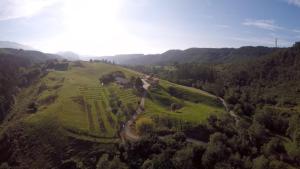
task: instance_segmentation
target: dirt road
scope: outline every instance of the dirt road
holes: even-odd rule
[[[143,112],[144,108],[145,100],[145,98],[147,94],[147,90],[149,89],[150,85],[145,79],[142,79],[143,83],[143,87],[145,91],[144,91],[140,101],[140,103],[135,113],[131,118],[132,119],[128,120],[122,129],[120,133],[121,138],[123,141],[127,139],[128,140],[133,141],[137,141],[139,138],[139,136],[135,133],[133,129],[135,120],[136,120],[138,115]]]
[[[140,103],[135,113],[130,120],[128,120],[122,129],[120,133],[121,138],[123,141],[128,140],[132,141],[136,141],[140,138],[135,132],[133,128],[134,128],[134,123],[137,118],[138,115],[143,112],[144,109],[145,99],[147,92],[147,91],[151,85],[144,79],[142,79],[143,85],[144,90],[145,90],[141,98]],[[239,116],[238,116],[231,110],[229,110],[228,106],[224,99],[220,97],[214,95],[210,93],[209,94],[219,99],[222,103],[225,108],[226,112],[227,112],[236,120],[236,124],[239,120]],[[204,143],[200,141],[192,138],[188,138],[187,136],[187,142],[188,142],[196,144],[202,144]]]

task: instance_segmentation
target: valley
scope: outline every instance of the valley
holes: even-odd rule
[[[251,165],[258,165],[262,163],[273,167],[284,166],[283,168],[296,169],[298,165],[298,122],[299,118],[298,105],[298,95],[288,88],[283,90],[284,86],[291,85],[295,87],[298,83],[298,74],[294,77],[289,77],[288,72],[297,72],[299,67],[291,67],[287,64],[297,65],[298,59],[299,47],[297,43],[293,47],[276,51],[271,55],[267,55],[255,62],[247,61],[240,63],[221,64],[213,65],[198,63],[185,63],[169,64],[162,66],[145,65],[126,67],[106,60],[70,61],[41,53],[24,51],[20,56],[16,55],[14,50],[2,50],[6,53],[0,55],[9,64],[3,64],[3,78],[12,75],[12,79],[6,78],[4,82],[11,88],[2,87],[3,93],[2,98],[7,98],[11,102],[1,102],[3,120],[1,124],[0,151],[0,162],[4,166],[12,166],[17,169],[34,168],[102,168],[105,164],[112,168],[143,168],[148,165],[169,165],[162,168],[171,168],[175,165],[183,167],[180,161],[196,160],[189,164],[183,163],[185,167],[191,168],[212,167],[222,163],[248,169],[247,165],[251,159]],[[280,70],[276,76],[269,75],[264,70],[272,66],[272,70]],[[14,69],[14,65],[18,65],[22,69]],[[225,159],[234,161],[227,163]],[[285,62],[275,62],[282,59]],[[280,82],[283,78],[287,81]],[[252,64],[256,64],[255,70]],[[276,88],[281,90],[274,92]],[[195,162],[200,159],[201,163]]]

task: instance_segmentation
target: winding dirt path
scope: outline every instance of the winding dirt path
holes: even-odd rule
[[[133,130],[135,120],[136,120],[138,115],[142,113],[144,109],[145,99],[145,98],[147,94],[147,90],[149,89],[150,85],[145,79],[142,79],[144,91],[140,101],[140,103],[135,113],[131,118],[131,119],[126,122],[122,129],[120,133],[121,138],[123,141],[128,140],[132,141],[136,141],[140,138]]]
[[[139,140],[140,136],[136,134],[133,128],[134,128],[134,123],[137,118],[138,115],[143,112],[144,108],[145,100],[146,94],[147,96],[147,91],[151,85],[144,79],[141,79],[143,83],[144,92],[141,98],[140,103],[135,113],[130,120],[129,119],[123,127],[122,125],[122,128],[120,132],[120,136],[122,140],[123,141],[128,140],[132,141],[136,141]],[[227,112],[236,120],[236,124],[239,120],[239,116],[236,115],[236,113],[229,109],[228,105],[224,99],[222,98],[207,92],[209,94],[215,97],[220,100],[225,108],[226,112]],[[188,142],[196,144],[203,144],[203,142],[192,138],[187,137],[186,140]]]
[[[229,109],[228,105],[224,99],[220,97],[215,96],[222,102],[222,103],[225,108],[226,112],[227,112],[235,119],[236,123],[238,122],[240,117],[233,111]]]

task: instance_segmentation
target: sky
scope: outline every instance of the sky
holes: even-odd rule
[[[72,51],[80,54],[101,56],[118,54],[141,53],[147,54],[164,52],[170,49],[184,49],[194,47],[229,47],[252,46],[274,46],[277,37],[279,47],[287,47],[300,40],[300,0],[0,0],[0,40],[7,41],[12,41],[28,45],[38,50],[54,53],[61,51]]]

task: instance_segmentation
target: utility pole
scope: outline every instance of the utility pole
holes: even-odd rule
[[[278,48],[278,40],[279,39],[275,38],[275,47]]]

